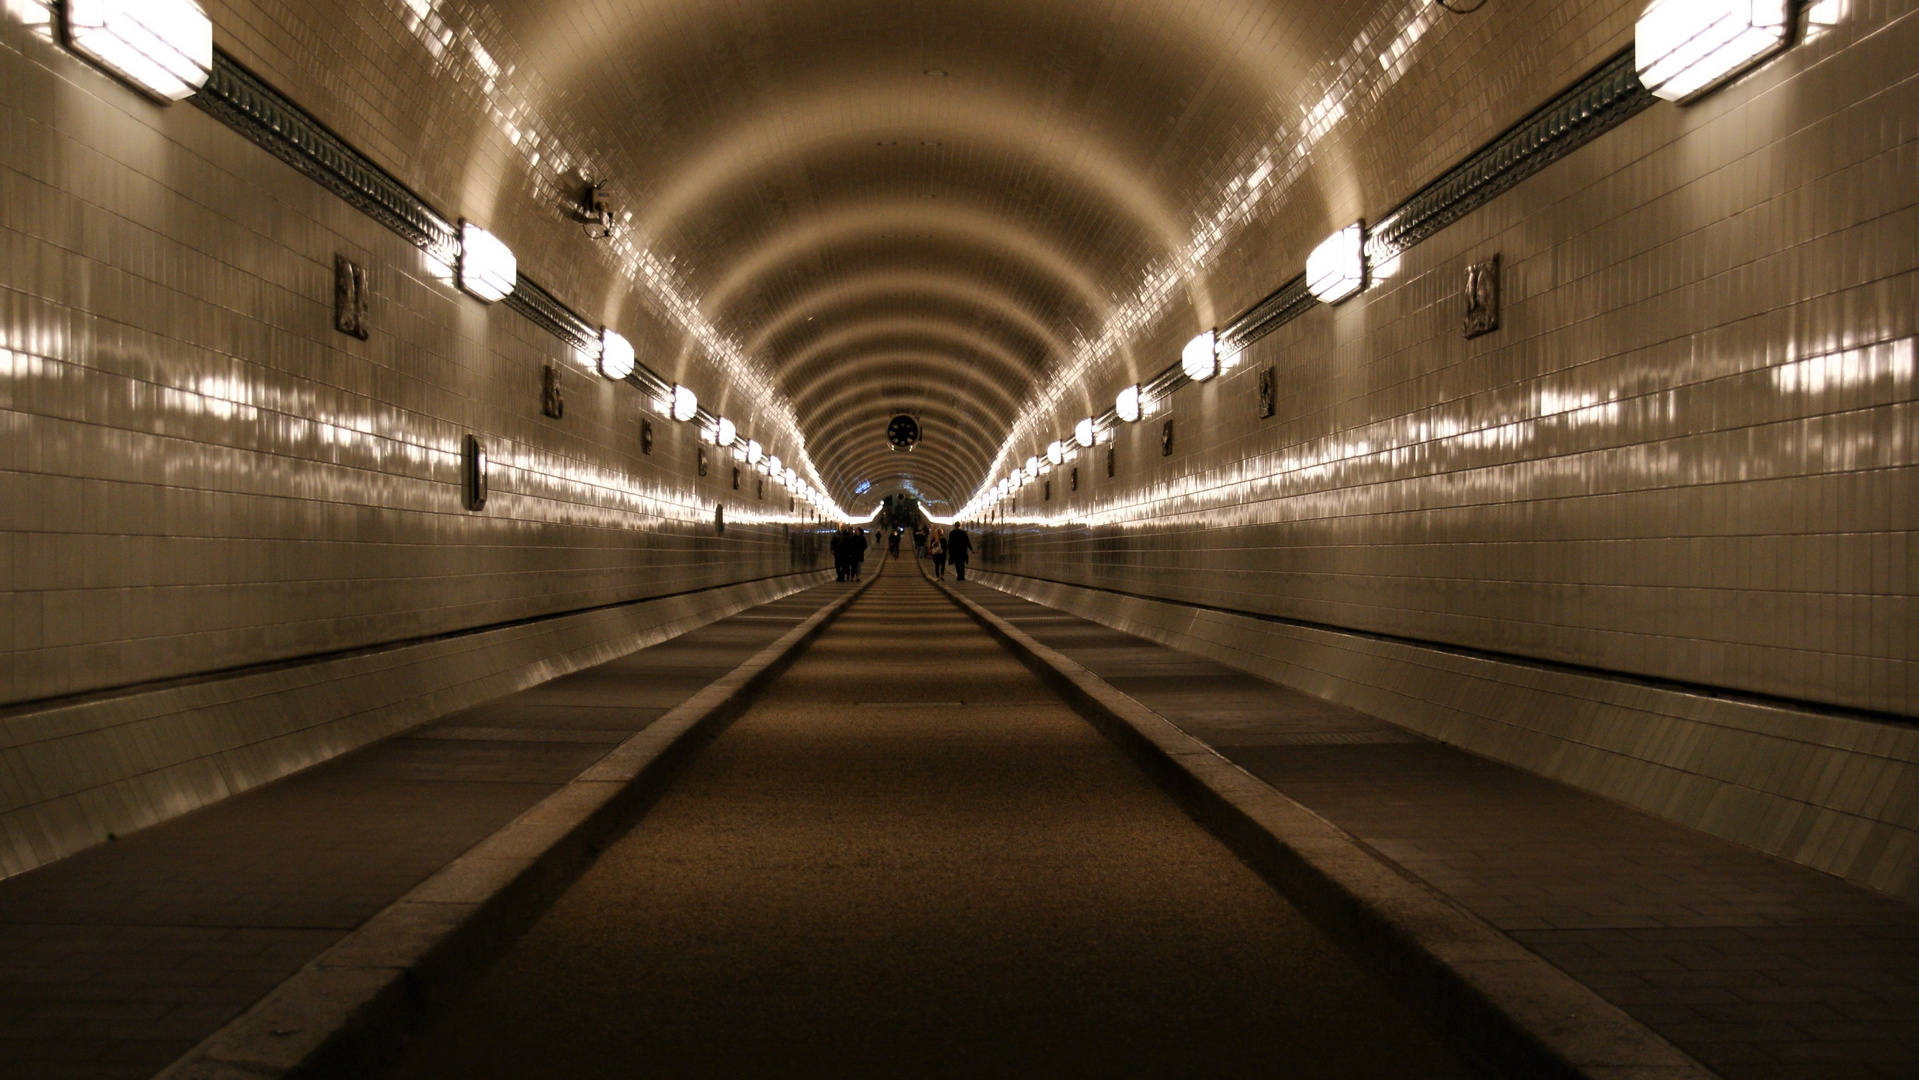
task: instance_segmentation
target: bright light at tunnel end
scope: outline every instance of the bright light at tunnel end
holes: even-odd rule
[[[194,0],[66,0],[66,33],[73,48],[162,102],[178,101],[194,94],[210,76],[213,57],[212,27],[209,17]]]
[[[459,284],[462,289],[488,303],[497,302],[513,292],[517,280],[517,261],[515,255],[506,245],[484,229],[469,222],[463,222],[461,250],[459,260]]]
[[[1729,81],[1761,59],[1785,48],[1792,32],[1790,0],[1653,0],[1635,25],[1635,65],[1641,81],[1654,96],[1684,104]]]
[[[1366,269],[1364,251],[1364,227],[1362,223],[1355,223],[1336,232],[1316,247],[1307,259],[1306,280],[1308,289],[1314,297],[1327,304],[1336,304],[1360,292],[1366,284]]]

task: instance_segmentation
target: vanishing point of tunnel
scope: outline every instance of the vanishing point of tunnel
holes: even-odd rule
[[[8,1080],[1149,1077],[1890,1080],[1919,1072],[1919,6],[1868,0],[4,0],[0,22],[0,1076]]]

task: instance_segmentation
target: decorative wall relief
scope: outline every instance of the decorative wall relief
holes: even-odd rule
[[[641,423],[641,449],[644,454],[650,454],[653,448],[654,436],[653,427],[650,420],[642,418]]]
[[[1259,371],[1257,378],[1258,414],[1259,418],[1268,418],[1274,415],[1276,404],[1275,372],[1273,367],[1269,366]]]
[[[1079,487],[1079,471],[1078,467],[1073,467],[1070,472],[1069,490],[1073,491],[1077,491]]]
[[[702,477],[707,476],[709,465],[707,449],[703,446],[698,446],[696,450],[697,474]]]
[[[1464,336],[1469,339],[1497,330],[1500,324],[1500,255],[1495,254],[1490,259],[1469,265],[1466,270],[1465,289]]]
[[[562,371],[557,365],[547,364],[542,368],[542,413],[547,417],[555,419],[564,418],[564,400],[562,384]]]
[[[1052,488],[1050,479],[1043,481],[1043,499],[1050,502]]]
[[[724,508],[724,504],[716,504],[715,511],[714,525],[716,534],[724,535],[726,526]]]
[[[1105,466],[1106,476],[1112,479],[1116,474],[1116,453],[1114,444],[1110,443],[1107,446],[1105,456]]]
[[[732,468],[732,490],[737,491],[741,489],[742,474],[739,468],[736,466]]]
[[[1174,439],[1174,421],[1170,416],[1162,425],[1161,440],[1161,450],[1162,456],[1169,456],[1173,453]]]
[[[468,434],[464,440],[462,458],[462,498],[464,506],[470,511],[480,511],[486,503],[488,494],[488,460],[485,448],[476,435]]]
[[[368,339],[370,330],[368,307],[369,303],[367,276],[364,268],[340,255],[335,256],[335,329],[362,340]]]
[[[764,496],[764,476],[756,478],[756,500],[763,500]]]

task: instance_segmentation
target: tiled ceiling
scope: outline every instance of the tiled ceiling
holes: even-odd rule
[[[672,262],[709,320],[775,374],[795,410],[812,459],[834,496],[849,504],[855,483],[871,480],[876,494],[907,488],[957,506],[983,480],[1036,381],[1108,329],[1109,318],[1152,271],[1184,258],[1248,155],[1326,98],[1325,71],[1376,23],[1404,20],[1426,5],[1395,0],[1337,3],[1267,0],[839,0],[501,0],[488,6],[543,78],[585,125],[610,137],[621,189],[633,193],[633,239]],[[1242,283],[1216,298],[1201,274],[1179,285],[1182,335],[1224,318],[1279,280]],[[918,414],[926,439],[910,456],[887,448],[885,422],[900,410]],[[1151,371],[1167,357],[1132,361]],[[1326,200],[1313,197],[1315,230]]]

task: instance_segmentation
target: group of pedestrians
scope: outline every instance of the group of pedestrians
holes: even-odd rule
[[[840,582],[859,581],[869,543],[864,530],[856,530],[850,525],[842,524],[829,544],[835,561],[836,581]]]
[[[964,581],[966,566],[970,560],[971,544],[970,536],[962,526],[956,525],[950,534],[936,526],[929,533],[923,545],[924,552],[932,560],[936,577],[943,579],[946,566],[950,560],[955,571],[957,580]]]
[[[916,552],[932,559],[936,577],[943,579],[947,565],[951,564],[959,581],[964,581],[972,547],[971,537],[963,527],[956,525],[950,532],[938,527],[916,527],[912,533]],[[837,582],[856,582],[861,580],[864,560],[871,544],[864,529],[857,529],[849,524],[842,524],[830,542]],[[893,558],[898,558],[904,529],[896,526],[888,529],[888,551]]]

